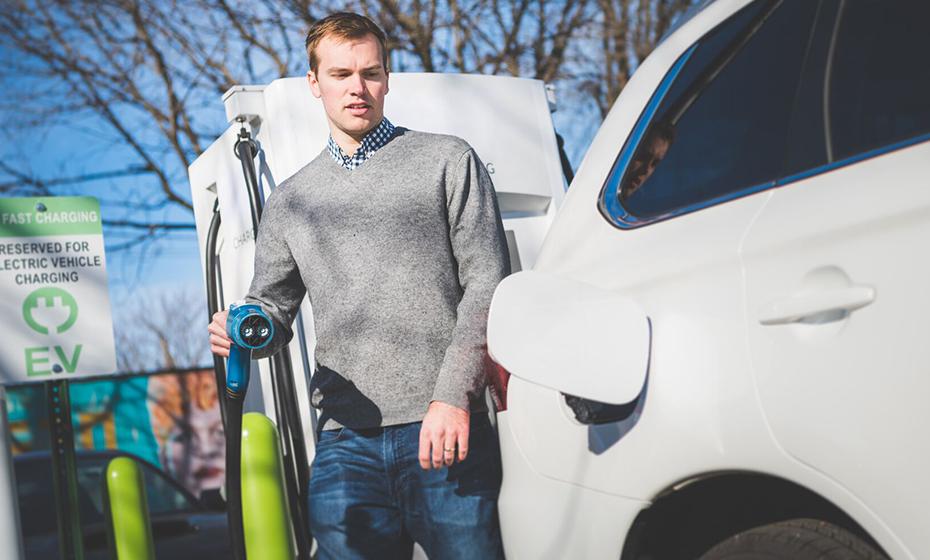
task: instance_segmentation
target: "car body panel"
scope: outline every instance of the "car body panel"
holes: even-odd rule
[[[860,497],[909,542],[923,545],[909,553],[918,558],[930,557],[930,542],[924,537],[927,523],[925,498],[930,495],[930,439],[926,435],[930,412],[925,400],[930,393],[930,329],[919,310],[930,309],[930,263],[914,240],[930,240],[930,191],[926,174],[914,173],[930,163],[930,142],[925,142],[777,188],[744,243],[749,314],[747,324],[762,404],[776,439],[788,454],[825,474]],[[856,288],[872,290],[872,298],[849,303],[850,311],[843,312],[840,301],[827,306],[834,309],[783,324],[764,325],[759,321],[772,302],[847,294]]]
[[[623,543],[621,538],[646,502],[615,496],[555,480],[541,475],[530,466],[522,452],[521,441],[517,439],[509,423],[509,412],[498,413],[498,428],[502,442],[501,448],[504,462],[507,466],[504,473],[505,486],[511,491],[501,495],[498,505],[503,533],[509,538],[504,539],[505,555],[510,560],[559,560],[567,558],[619,558]]]
[[[586,284],[539,272],[526,271],[514,274],[503,280],[497,289],[491,307],[494,311],[488,324],[488,336],[496,341],[490,357],[514,375],[568,394],[618,405],[633,401],[641,391],[648,371],[651,333],[648,319],[642,309],[632,300],[609,290],[602,290]],[[595,375],[573,376],[574,371],[599,372]],[[617,343],[623,347],[618,352]]]
[[[596,426],[579,423],[559,392],[514,376],[509,383],[507,411],[500,414],[505,477],[500,500],[505,549],[518,557],[552,557],[537,535],[557,534],[571,544],[599,540],[599,546],[581,545],[585,558],[617,558],[636,514],[655,500],[693,481],[734,472],[775,476],[812,492],[847,514],[893,558],[929,558],[924,502],[930,494],[925,475],[930,455],[923,432],[930,422],[921,401],[928,393],[926,329],[919,314],[905,310],[928,307],[927,265],[914,250],[914,239],[927,239],[929,143],[922,143],[799,178],[789,183],[635,229],[618,230],[598,210],[599,195],[619,152],[671,67],[700,37],[750,2],[721,0],[706,7],[665,40],[637,70],[602,125],[552,225],[533,271],[596,287],[635,301],[652,321],[650,370],[634,414],[625,421]],[[841,324],[762,326],[759,319],[780,314],[781,299],[804,293],[799,287],[835,286],[846,275],[851,289],[830,296],[860,306]],[[859,364],[852,357],[838,370],[824,350],[844,343],[851,352],[872,346],[877,350]],[[837,416],[812,431],[808,424],[835,407]],[[490,331],[488,343],[492,356],[505,338]],[[875,338],[890,333],[896,342],[876,347]],[[492,314],[512,311],[504,304],[492,310]]]

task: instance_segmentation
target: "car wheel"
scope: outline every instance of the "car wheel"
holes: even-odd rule
[[[730,537],[715,546],[702,556],[700,560],[887,560],[886,556],[876,550],[858,537],[846,530],[826,522],[813,519],[795,519],[753,528]]]

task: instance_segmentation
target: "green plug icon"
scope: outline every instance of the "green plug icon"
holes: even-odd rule
[[[78,316],[78,306],[76,300],[69,292],[57,287],[44,287],[30,293],[23,302],[23,318],[29,327],[40,334],[63,333],[73,326]]]

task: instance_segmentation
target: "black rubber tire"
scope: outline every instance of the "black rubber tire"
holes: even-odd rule
[[[888,560],[886,556],[879,552],[855,535],[846,530],[826,522],[813,519],[794,519],[750,529],[730,537],[716,545],[702,556],[700,560]]]

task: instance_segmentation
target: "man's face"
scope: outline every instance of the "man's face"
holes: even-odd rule
[[[656,167],[665,157],[670,146],[668,141],[662,138],[654,138],[646,148],[645,152],[636,156],[630,164],[630,170],[628,190],[624,193],[627,197],[640,188],[645,181],[652,175]]]
[[[384,98],[388,91],[388,75],[383,65],[379,42],[372,34],[359,39],[342,40],[324,37],[316,47],[317,71],[308,71],[308,80],[313,95],[322,100],[333,135],[338,143],[342,134],[360,142],[367,132],[379,124],[383,117]]]

